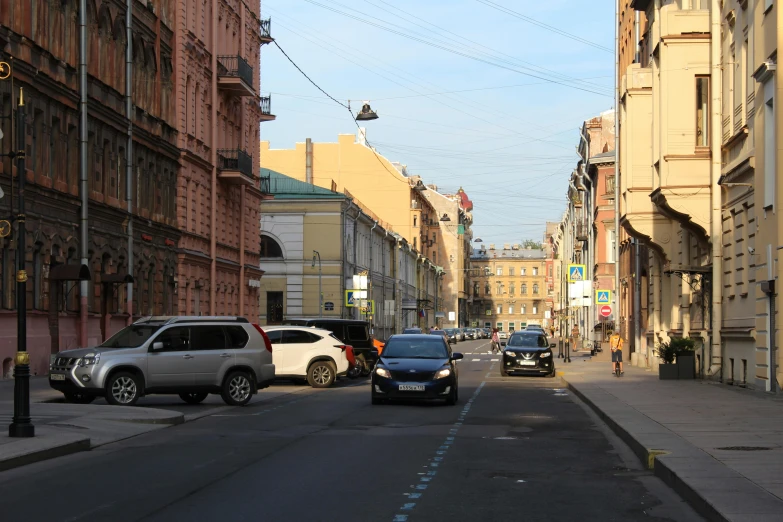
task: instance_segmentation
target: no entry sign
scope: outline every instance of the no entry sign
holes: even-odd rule
[[[600,314],[604,317],[609,317],[612,313],[612,307],[609,305],[605,305],[600,308]]]

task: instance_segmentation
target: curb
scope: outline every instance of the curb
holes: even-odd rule
[[[629,446],[645,468],[652,471],[655,476],[659,478],[702,516],[711,521],[730,522],[728,518],[721,513],[705,498],[682,479],[666,464],[665,459],[660,459],[656,457],[668,455],[667,451],[648,448],[638,440],[627,430],[601,409],[564,376],[561,378],[569,390],[592,409],[602,421],[606,423],[610,428],[623,442]]]
[[[75,441],[38,451],[34,451],[26,454],[17,456],[0,462],[0,472],[47,460],[69,455],[80,452],[91,450],[91,442],[89,438],[84,439]]]

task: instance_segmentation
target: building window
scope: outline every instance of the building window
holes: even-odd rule
[[[539,286],[538,284],[534,284],[533,287],[533,293],[534,295],[539,293]]]
[[[521,294],[523,295],[527,294],[527,285],[524,283],[522,283],[521,288]]]
[[[515,331],[515,323],[513,322],[509,322],[508,324],[508,328],[509,332],[511,332]]]
[[[607,230],[607,249],[606,258],[608,263],[615,263],[616,261],[615,257],[616,247],[616,231],[612,229]]]
[[[414,237],[413,242],[413,247],[415,251],[417,248],[417,239],[419,239]]]
[[[503,323],[501,322],[497,322],[496,325],[497,330],[500,332],[504,331],[503,330]]]
[[[537,276],[538,274],[538,268],[536,267],[535,266],[532,270],[532,274],[533,276]]]
[[[775,81],[771,79],[764,83],[764,163],[764,208],[774,208],[776,184],[776,147],[775,124],[774,98]]]
[[[497,267],[496,270],[496,275],[498,276],[502,276],[503,274],[503,268],[501,267]]]
[[[520,309],[520,313],[523,315],[527,314],[526,313],[526,305],[524,304],[522,304]]]
[[[521,276],[525,276],[526,274],[526,270],[525,268],[521,268],[520,270],[520,274]]]
[[[509,315],[512,315],[514,312],[514,307],[513,305],[509,305],[508,310]]]
[[[509,295],[514,295],[515,293],[515,282],[514,284],[513,282],[509,284]]]
[[[261,235],[260,248],[260,257],[265,258],[284,258],[281,246],[273,239],[270,237],[265,235]]]
[[[615,191],[615,176],[613,175],[611,176],[607,176],[606,179],[606,195],[614,195]]]
[[[514,271],[515,273],[514,267],[509,267],[508,271],[508,275],[510,276],[514,276]]]
[[[414,215],[413,218],[413,227],[417,227],[418,226],[417,221],[417,216]]]
[[[709,77],[703,76],[696,76],[696,147],[709,147],[709,91]]]
[[[485,295],[489,296],[491,293],[490,283],[486,281],[485,286]]]
[[[502,305],[497,305],[496,309],[496,313],[499,315],[502,314]]]
[[[538,309],[537,305],[533,305],[532,310],[532,314],[535,315],[538,313]]]

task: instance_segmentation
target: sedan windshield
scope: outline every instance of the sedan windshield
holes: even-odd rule
[[[516,347],[539,348],[544,348],[548,347],[547,341],[545,337],[538,335],[512,335],[507,344],[508,347]]]
[[[140,346],[146,342],[151,336],[161,328],[161,325],[155,325],[145,324],[143,325],[132,325],[124,328],[100,345],[100,347],[107,348],[135,348]]]
[[[420,338],[410,339],[394,338],[390,339],[385,348],[383,354],[383,358],[415,358],[438,359],[444,359],[448,358],[448,352],[445,346],[445,341],[441,338],[434,337],[432,338]]]

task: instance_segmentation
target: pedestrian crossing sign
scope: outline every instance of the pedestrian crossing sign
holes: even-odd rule
[[[605,290],[597,289],[596,292],[596,304],[602,305],[606,305],[611,304],[612,290]]]
[[[571,283],[576,282],[580,282],[585,280],[585,265],[570,264],[572,265],[568,265],[568,282]]]
[[[345,290],[345,307],[358,307],[362,306],[360,302],[362,300],[366,300],[367,294],[367,290],[353,289]]]

